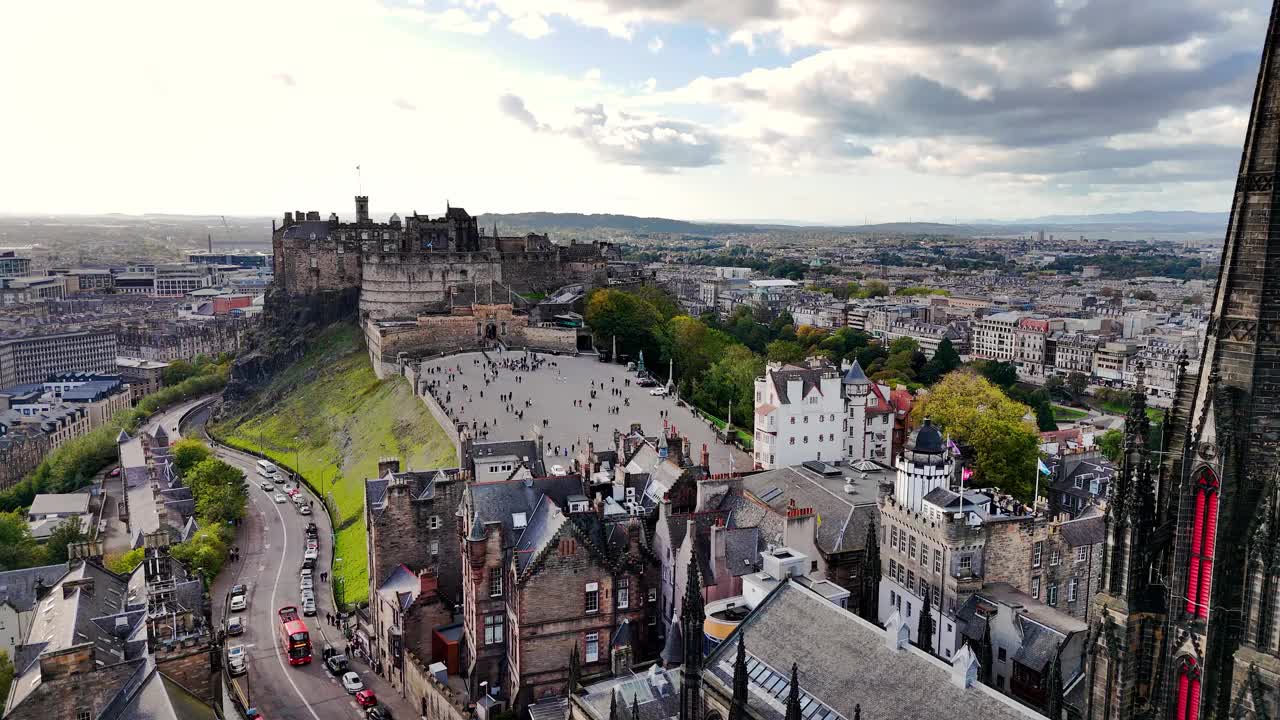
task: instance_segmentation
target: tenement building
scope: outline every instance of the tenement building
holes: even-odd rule
[[[1273,5],[1227,231],[1206,340],[1197,373],[1185,373],[1165,422],[1162,454],[1148,446],[1145,390],[1136,393],[1126,427],[1123,466],[1115,482],[1108,514],[1105,585],[1096,598],[1089,653],[1087,718],[1272,718],[1280,716],[1280,487],[1275,476],[1280,460],[1280,292],[1280,229],[1273,220],[1280,211],[1280,184],[1276,183],[1280,126],[1275,120],[1280,101],[1280,4]]]
[[[0,342],[0,387],[9,387],[21,384],[42,382],[51,376],[71,372],[87,372],[106,373],[115,371],[117,347],[115,333],[95,331],[44,335],[21,338]]]

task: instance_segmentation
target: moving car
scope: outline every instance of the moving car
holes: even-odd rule
[[[260,482],[260,488],[265,491],[269,492],[273,491],[274,487],[271,482],[266,481]]]
[[[109,476],[113,478],[118,477],[121,473],[121,466],[117,466],[110,471]]]
[[[299,513],[305,516],[311,514],[311,509],[310,504],[301,504],[298,508]]]
[[[668,393],[667,389],[663,386],[658,386],[650,390],[649,394],[653,396],[666,396]]]
[[[245,595],[242,594],[238,595],[233,595],[230,600],[229,605],[229,609],[234,612],[243,611],[247,609],[247,600]]]
[[[376,706],[367,709],[366,720],[392,720],[392,716],[389,710],[384,706]]]
[[[302,607],[304,616],[315,616],[317,613],[317,607],[314,598],[304,598],[302,602]]]
[[[361,708],[368,708],[377,706],[378,702],[374,691],[370,689],[364,689],[355,693],[355,699]]]
[[[349,665],[348,659],[342,654],[332,655],[325,660],[325,667],[330,673],[336,676],[340,676],[347,672]]]
[[[244,626],[242,617],[238,615],[233,615],[228,619],[227,626],[227,634],[230,636],[236,636],[244,633]]]
[[[286,502],[286,497],[282,494],[278,493],[274,495],[274,502],[278,504],[282,504]]]
[[[229,593],[232,597],[239,595],[247,595],[247,585],[240,583],[235,583],[230,589]]]
[[[349,694],[353,695],[365,689],[364,685],[357,673],[349,671],[342,675],[341,681],[344,689]]]
[[[243,645],[237,645],[229,646],[227,653],[228,666],[231,676],[244,675],[247,671],[246,660],[247,662],[247,653]]]

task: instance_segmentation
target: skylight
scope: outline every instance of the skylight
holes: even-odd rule
[[[524,529],[527,525],[527,514],[522,512],[512,514],[513,529]]]

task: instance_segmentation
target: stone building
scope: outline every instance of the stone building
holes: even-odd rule
[[[1098,345],[1098,338],[1092,335],[1071,333],[1060,335],[1057,339],[1054,360],[1054,366],[1059,374],[1067,375],[1073,373],[1093,374],[1094,358]]]
[[[35,469],[52,448],[50,436],[39,429],[31,426],[19,426],[11,428],[0,424],[0,489],[6,488],[18,482]]]
[[[220,318],[213,320],[186,322],[172,322],[161,325],[151,322],[144,324],[125,324],[117,327],[116,334],[120,355],[154,361],[169,362],[177,360],[192,360],[198,356],[212,357],[225,353],[236,353],[240,348],[248,327],[244,320],[235,318]]]
[[[9,387],[21,384],[42,382],[50,376],[68,372],[114,372],[117,350],[115,333],[96,331],[33,336],[0,342],[0,387]]]
[[[651,624],[657,620],[649,610],[650,587],[656,589],[656,566],[640,518],[627,514],[605,514],[603,503],[587,500],[581,478],[567,476],[469,484],[464,494],[460,514],[466,530],[463,538],[463,671],[474,694],[482,683],[499,688],[519,708],[541,698],[564,696],[571,681],[567,660],[576,653],[583,676],[625,669],[658,651]]]
[[[843,429],[844,443],[843,458],[851,464],[861,461],[870,461],[884,465],[891,465],[896,454],[894,445],[897,414],[889,386],[869,381],[856,359],[845,373],[841,382],[846,409]]]

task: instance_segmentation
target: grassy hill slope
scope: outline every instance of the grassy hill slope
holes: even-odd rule
[[[345,578],[345,601],[356,602],[367,598],[368,582],[363,501],[363,480],[376,476],[379,457],[398,456],[406,468],[425,469],[454,464],[455,456],[452,444],[403,378],[376,379],[357,326],[339,323],[326,329],[312,344],[312,351],[277,376],[251,400],[211,428],[227,444],[270,456],[286,467],[298,469],[313,487],[327,493],[337,535],[335,555],[344,561],[333,573]]]

